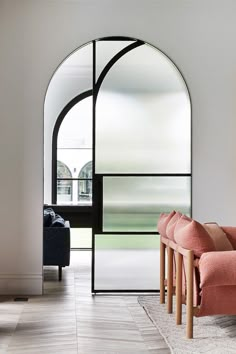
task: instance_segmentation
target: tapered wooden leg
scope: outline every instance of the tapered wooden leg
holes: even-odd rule
[[[168,248],[168,266],[167,285],[167,311],[168,313],[172,313],[173,309],[173,248],[172,250],[169,246]]]
[[[193,338],[193,251],[189,251],[188,253],[187,260],[187,330],[186,335],[188,339]]]
[[[182,267],[183,257],[178,251],[176,257],[177,262],[176,269],[176,324],[179,325],[182,323]]]
[[[160,304],[164,304],[165,302],[165,248],[166,248],[165,244],[161,241],[160,242]]]

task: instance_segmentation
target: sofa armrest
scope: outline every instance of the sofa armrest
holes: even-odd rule
[[[69,221],[66,221],[64,227],[44,227],[43,234],[43,265],[57,265],[66,266],[70,264],[70,226]]]
[[[200,258],[199,264],[200,280],[200,286],[201,288],[205,287],[218,286],[232,285],[236,285],[236,251],[216,251],[214,252],[208,252],[203,254]]]

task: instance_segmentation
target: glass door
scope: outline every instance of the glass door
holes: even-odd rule
[[[159,235],[157,231],[157,223],[160,213],[175,209],[189,215],[191,214],[191,108],[188,90],[181,74],[172,61],[160,51],[141,41],[123,38],[107,38],[93,42],[93,208],[92,275],[92,292],[98,292],[155,291],[159,290]]]

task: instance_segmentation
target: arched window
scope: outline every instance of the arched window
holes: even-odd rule
[[[92,201],[92,161],[91,161],[84,165],[79,174],[78,189],[78,200],[81,201]]]
[[[72,175],[69,169],[66,164],[60,161],[57,161],[57,199],[59,203],[67,203],[72,201]]]

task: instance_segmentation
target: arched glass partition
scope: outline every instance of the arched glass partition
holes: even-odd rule
[[[78,69],[77,75],[81,78],[84,90],[78,87],[78,95],[74,94],[59,115],[53,134],[54,162],[57,155],[61,160],[66,161],[73,171],[73,179],[77,184],[73,189],[73,195],[77,197],[75,204],[90,202],[93,215],[92,227],[93,231],[92,268],[92,292],[135,291],[153,291],[159,288],[158,272],[159,236],[156,227],[160,213],[175,209],[191,216],[191,104],[188,89],[182,75],[172,60],[161,51],[143,41],[122,37],[111,37],[92,41],[81,49],[87,56],[79,56],[80,49],[68,58]],[[58,201],[58,195],[53,184],[54,196]],[[55,176],[56,166],[52,164],[52,172]],[[76,54],[79,61],[71,59]],[[68,62],[66,68],[70,72]]]

